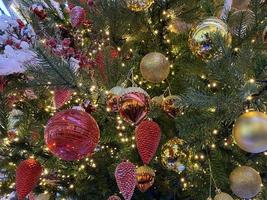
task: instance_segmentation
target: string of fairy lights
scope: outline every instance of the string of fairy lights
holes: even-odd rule
[[[97,164],[93,158],[87,158],[82,161],[78,161],[79,165],[78,171],[71,175],[67,174],[64,174],[64,170],[60,169],[57,170],[57,178],[69,182],[68,189],[73,190],[75,189],[75,185],[69,181],[76,177],[81,172],[85,170],[89,167],[96,168]],[[118,132],[117,134],[120,142],[123,144],[130,144],[131,148],[135,148],[135,137],[131,134],[127,134],[127,126],[119,115],[116,118],[116,123],[115,125]],[[110,40],[110,33],[108,29],[104,30],[100,30],[100,33],[104,33],[106,37],[105,37],[104,41],[96,42],[94,43],[97,48],[88,53],[88,54],[92,59],[98,51],[101,51]],[[49,193],[48,186],[50,182],[49,177],[50,172],[48,168],[45,168],[40,179],[40,187],[44,188],[44,193]],[[206,160],[205,154],[201,152],[194,155],[194,161],[192,164],[192,168],[198,171],[200,168],[201,162]],[[79,94],[75,91],[72,95],[72,99],[65,103],[68,106],[74,102],[79,105],[84,100],[80,97],[84,96],[86,98],[91,95],[87,93]],[[133,78],[137,85],[144,87],[148,90],[157,87],[147,83],[139,75],[135,74]],[[163,18],[159,21],[168,20],[172,20],[176,18],[174,11],[167,10],[162,13]],[[117,148],[102,144],[99,150],[107,150],[110,154],[112,158],[116,156]],[[12,144],[20,141],[20,135],[19,134],[12,140],[7,137],[3,139],[3,144],[7,147]],[[81,44],[84,48],[85,43],[83,35],[91,32],[90,28],[85,30],[77,31],[76,36],[81,40]],[[184,191],[189,187],[195,187],[197,186],[188,181],[185,176],[181,176],[180,178]],[[50,104],[45,106],[45,111],[49,113],[52,117],[56,111],[56,108]],[[229,141],[227,137],[222,140],[222,145],[226,147],[235,145],[234,143]],[[35,158],[34,154],[30,156],[28,150],[21,150],[20,153],[23,156],[27,156],[31,158]],[[207,88],[216,88],[219,84],[216,82],[211,82],[207,84]],[[126,43],[131,42],[136,38],[128,34],[126,37]],[[171,45],[172,43],[171,39],[165,35],[164,38],[166,44]],[[250,78],[246,83],[253,84],[258,84],[254,78]],[[214,129],[211,134],[215,137],[220,133],[219,129]],[[91,93],[98,89],[97,85],[93,85],[89,88]],[[172,47],[171,53],[176,53],[180,51],[176,47]],[[212,150],[216,150],[217,146],[214,142],[213,144],[209,144]],[[9,162],[9,166],[15,169],[17,165],[13,162]],[[12,181],[8,184],[11,189],[15,187],[15,182]],[[245,100],[253,101],[253,95],[248,95]],[[171,75],[175,76],[174,66],[171,64]],[[202,168],[203,174],[209,174],[209,169]],[[49,151],[47,147],[43,145],[42,150],[47,153]],[[153,30],[153,34],[158,35],[160,30]],[[129,53],[134,53],[134,47],[129,48]],[[124,67],[128,64],[123,61],[121,63],[121,67]],[[169,25],[168,30],[172,32],[173,30],[172,25]],[[205,74],[199,75],[203,79],[207,79]],[[13,156],[12,150],[10,147],[9,157]],[[239,52],[239,47],[235,47],[233,51]],[[122,47],[117,47],[118,52],[122,51]],[[257,39],[252,39],[250,43],[255,43]],[[210,111],[215,112],[217,108],[211,108]],[[49,94],[53,95],[55,91],[51,90]],[[16,102],[11,107],[16,108],[17,107]],[[163,85],[168,83],[165,81],[161,81]],[[40,42],[46,43],[45,38]],[[152,24],[150,18],[147,23]],[[82,82],[77,86],[82,87]],[[171,52],[165,52],[167,56]],[[48,81],[47,86],[52,85]],[[19,94],[13,93],[13,97]],[[19,99],[19,103],[23,101],[23,99]],[[98,107],[97,102],[93,106]],[[267,157],[267,151],[263,154]],[[0,182],[0,188],[4,185]],[[107,93],[107,91],[101,91],[99,92]],[[61,25],[55,25],[58,27]],[[250,110],[246,110],[247,113]],[[155,159],[158,160],[157,156]],[[237,165],[241,165],[237,163]]]

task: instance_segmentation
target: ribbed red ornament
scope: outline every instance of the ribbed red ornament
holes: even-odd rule
[[[16,189],[18,197],[18,200],[24,200],[27,195],[32,191],[37,184],[42,172],[42,168],[41,164],[37,161],[33,159],[27,159],[29,160],[25,160],[20,163],[16,170]]]
[[[62,89],[56,89],[54,92],[54,107],[57,109],[61,108],[66,102],[70,100],[72,93],[72,91],[68,89],[60,88]]]
[[[121,198],[120,197],[116,195],[113,195],[109,197],[108,200],[121,200]]]
[[[125,200],[129,200],[131,199],[134,192],[135,187],[136,183],[135,170],[135,165],[130,162],[121,162],[117,167],[115,172],[115,176],[118,187],[123,196]]]
[[[56,113],[49,121],[45,129],[45,142],[50,151],[56,156],[64,160],[71,161],[81,159],[88,155],[92,154],[98,143],[100,138],[100,131],[96,121],[91,115],[83,111],[73,109],[69,109],[64,111]]]
[[[136,129],[135,131],[135,135],[137,147],[139,154],[140,155],[142,160],[145,165],[148,165],[151,160],[156,152],[160,141],[161,135],[161,130],[159,126],[156,122],[145,120],[146,121],[142,121]]]

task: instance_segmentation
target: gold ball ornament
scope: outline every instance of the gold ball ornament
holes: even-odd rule
[[[246,33],[252,29],[255,22],[255,16],[254,12],[248,9],[244,10],[238,10],[234,12],[234,13],[230,15],[230,20],[229,18],[228,24],[230,28],[231,33],[239,37],[243,38],[246,34]]]
[[[241,198],[248,199],[255,197],[261,190],[261,186],[262,182],[261,178],[258,172],[254,169],[250,167],[244,166],[243,166],[235,168],[230,175],[230,185],[231,189],[235,195]]]
[[[260,112],[252,111],[254,112],[249,112],[245,113],[238,118],[234,126],[233,130],[233,134],[236,144],[237,142],[238,147],[247,152],[252,153],[259,153],[263,152],[267,150],[267,115],[261,112]]]
[[[250,3],[250,0],[233,0],[232,4],[232,8],[233,8],[241,10],[243,9],[247,9]]]
[[[235,200],[228,194],[223,192],[219,192],[214,198],[214,200]]]
[[[184,111],[184,107],[181,104],[181,98],[177,95],[171,95],[163,99],[162,106],[163,109],[170,117],[175,118],[178,116],[182,115]]]
[[[224,38],[226,45],[230,46],[232,41],[232,37],[229,31],[228,27],[223,21],[219,19],[214,17],[211,17],[206,19],[191,29],[188,42],[189,42],[189,46],[194,55],[195,55],[205,61],[207,61],[211,59],[211,58],[215,58],[219,56],[221,54],[219,49],[215,49],[213,46],[214,42],[212,38],[213,38],[215,34],[218,34]]]
[[[126,0],[126,2],[128,9],[129,9],[136,12],[143,11],[147,10],[154,2],[154,0]]]
[[[140,66],[140,70],[143,77],[146,80],[153,83],[159,83],[167,78],[169,74],[170,70],[170,64],[168,60],[163,54],[156,52],[151,52],[153,53],[149,53],[145,56],[143,58],[141,61]]]
[[[183,140],[176,137],[175,137],[163,145],[161,152],[161,162],[162,164],[166,169],[174,171],[180,173],[185,170],[185,165],[188,160],[190,157],[186,151],[185,153],[186,147],[185,148],[185,143]]]
[[[136,176],[137,186],[140,191],[143,192],[147,191],[154,183],[155,174],[154,170],[147,166],[142,166],[138,168],[137,168],[136,172]]]

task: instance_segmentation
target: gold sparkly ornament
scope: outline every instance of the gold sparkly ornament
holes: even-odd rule
[[[233,0],[232,4],[232,8],[233,8],[241,10],[243,9],[247,9],[250,3],[250,0]]]
[[[154,170],[149,167],[145,165],[146,166],[142,166],[138,168],[137,168],[136,172],[136,176],[137,186],[140,191],[143,192],[147,191],[154,183],[155,174]]]
[[[230,28],[231,33],[239,37],[243,38],[247,33],[249,31],[252,29],[255,22],[255,16],[254,12],[248,9],[244,10],[238,10],[234,12],[234,13],[230,15],[230,20],[229,18],[228,24]]]
[[[247,152],[254,153],[259,153],[263,152],[267,150],[267,115],[261,112],[260,112],[252,111],[254,112],[249,112],[245,113],[238,118],[234,126],[233,130],[233,134],[235,141],[239,147],[243,150]]]
[[[147,10],[154,2],[154,0],[125,0],[128,8],[131,10],[136,12],[143,11]]]
[[[218,192],[218,193],[214,198],[214,200],[234,200],[229,194],[222,192]]]
[[[153,53],[149,53],[145,56],[143,58],[141,61],[140,66],[140,70],[143,77],[146,80],[153,83],[159,83],[167,78],[169,74],[170,70],[170,64],[168,60],[163,54],[156,52],[151,52]]]
[[[163,99],[162,106],[163,109],[170,117],[175,118],[178,116],[182,115],[184,111],[184,107],[181,104],[181,98],[177,95],[171,95]]]
[[[185,164],[188,160],[191,157],[185,152],[186,150],[185,143],[183,140],[176,137],[175,137],[163,145],[161,153],[161,162],[162,164],[166,169],[174,171],[180,173],[185,170]]]
[[[262,182],[261,178],[258,172],[254,169],[250,167],[245,166],[241,166],[234,169],[230,175],[230,185],[231,189],[235,195],[241,198],[248,199],[255,197],[261,190],[261,186]]]
[[[205,61],[207,61],[211,59],[211,58],[215,58],[219,56],[221,54],[219,49],[215,49],[213,46],[214,41],[213,40],[214,35],[217,34],[224,38],[226,45],[230,46],[232,41],[232,38],[227,26],[223,21],[219,19],[214,17],[210,17],[200,23],[196,26],[191,29],[189,36],[189,46],[194,55],[195,55]]]

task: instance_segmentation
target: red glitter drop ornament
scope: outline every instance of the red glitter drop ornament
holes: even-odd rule
[[[65,103],[71,99],[72,91],[68,89],[62,88],[60,89],[56,89],[54,92],[54,97],[53,99],[54,103],[54,107],[57,109],[61,108]]]
[[[115,172],[115,176],[118,187],[123,196],[125,200],[129,200],[131,199],[134,192],[135,187],[136,183],[135,169],[135,165],[130,162],[121,162],[117,167]]]
[[[136,125],[140,123],[147,115],[149,111],[149,103],[150,99],[148,94],[142,89],[138,87],[131,87],[127,88],[123,91],[119,100],[119,111],[122,118],[129,123],[132,123]]]
[[[69,109],[64,111],[56,113],[49,121],[45,129],[45,142],[50,151],[56,156],[64,160],[70,161],[82,159],[88,155],[92,154],[98,143],[100,138],[100,131],[96,121],[91,115],[83,111],[73,109]]]
[[[78,6],[75,6],[75,7],[71,9],[70,14],[70,18],[72,27],[76,28],[77,27],[81,25],[84,21],[86,16],[85,11],[82,7]]]
[[[37,184],[42,172],[42,167],[39,162],[33,159],[27,159],[29,160],[25,160],[20,163],[16,170],[16,189],[18,196],[18,200],[24,200],[27,195],[32,191]]]
[[[142,122],[141,122],[135,131],[135,135],[137,147],[139,154],[140,155],[143,162],[143,163],[147,165],[151,160],[156,152],[160,141],[161,135],[161,130],[159,126],[156,122],[146,120]]]
[[[108,200],[121,200],[121,198],[120,197],[116,195],[113,195],[109,197]]]

